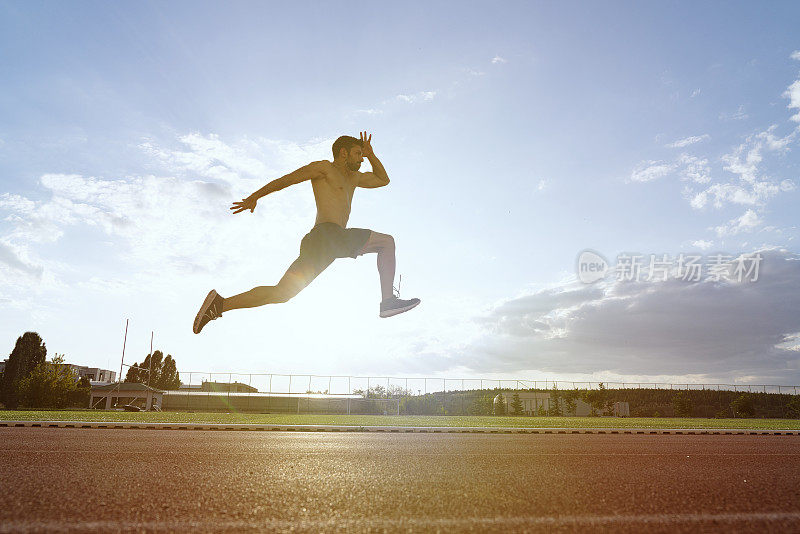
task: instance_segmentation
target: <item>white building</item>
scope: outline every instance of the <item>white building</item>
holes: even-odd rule
[[[104,369],[78,365],[74,364],[65,363],[60,365],[69,367],[79,379],[85,376],[92,382],[110,383],[116,381],[116,372]],[[0,361],[0,372],[4,372],[8,359]]]
[[[92,382],[105,383],[110,383],[116,381],[116,372],[104,369],[65,363],[61,365],[69,367],[76,375],[79,379],[85,376]]]

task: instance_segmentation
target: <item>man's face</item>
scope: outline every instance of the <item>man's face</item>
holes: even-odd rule
[[[356,146],[351,148],[347,159],[347,166],[350,170],[355,172],[359,170],[363,160],[362,148],[360,146]]]

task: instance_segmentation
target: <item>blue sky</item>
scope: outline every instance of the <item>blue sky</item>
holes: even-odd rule
[[[128,359],[142,359],[154,329],[157,347],[174,355],[181,370],[286,372],[799,383],[797,248],[798,126],[800,122],[800,7],[787,3],[543,3],[463,3],[331,6],[314,3],[65,3],[4,2],[0,9],[0,350],[28,329],[41,332],[51,352],[65,353],[68,362],[117,367],[125,318],[131,318]],[[188,326],[208,288],[226,295],[277,282],[315,218],[309,183],[264,198],[254,214],[229,216],[229,204],[310,160],[329,158],[332,139],[363,130],[373,131],[373,145],[393,180],[388,188],[356,192],[350,224],[395,235],[404,295],[423,298],[420,308],[389,321],[376,318],[379,294],[374,257],[338,261],[290,304],[232,312],[195,337]],[[575,257],[589,247],[612,261],[622,251],[650,254],[765,252],[764,277],[751,285],[625,283],[609,278],[591,287],[575,281]]]

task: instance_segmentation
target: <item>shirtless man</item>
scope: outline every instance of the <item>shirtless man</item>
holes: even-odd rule
[[[339,137],[333,144],[333,162],[325,160],[313,162],[269,183],[242,201],[233,203],[231,210],[235,214],[249,210],[252,214],[259,198],[292,185],[311,180],[317,209],[316,224],[302,240],[299,256],[290,266],[276,286],[261,286],[231,297],[223,298],[214,289],[209,292],[194,320],[193,331],[197,335],[208,322],[231,310],[285,302],[294,297],[337,258],[356,257],[363,254],[376,253],[382,296],[379,317],[389,317],[410,310],[420,303],[419,299],[402,300],[392,291],[395,272],[395,244],[392,236],[366,229],[345,228],[350,214],[353,195],[356,187],[373,188],[386,186],[389,182],[387,173],[371,147],[371,136],[362,131],[359,139],[348,136]],[[370,162],[374,172],[358,172],[365,155]]]

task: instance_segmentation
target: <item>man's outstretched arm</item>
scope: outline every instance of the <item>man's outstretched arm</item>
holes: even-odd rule
[[[318,161],[311,163],[277,179],[270,182],[260,189],[244,199],[240,202],[234,202],[231,208],[233,215],[248,210],[253,212],[259,198],[299,183],[321,177],[325,175],[324,169],[325,161]]]

